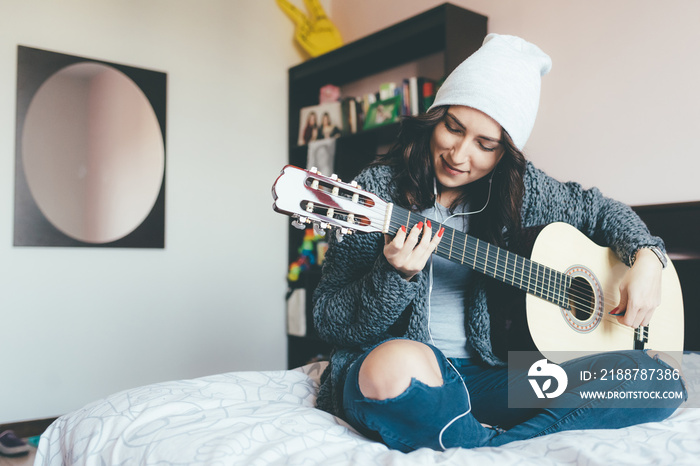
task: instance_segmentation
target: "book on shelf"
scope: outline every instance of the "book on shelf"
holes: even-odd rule
[[[300,113],[299,145],[304,145],[312,141],[326,137],[336,137],[340,135],[350,135],[368,129],[400,121],[400,117],[410,115],[414,116],[426,112],[434,100],[438,84],[435,80],[423,77],[414,76],[403,79],[400,83],[390,82],[381,83],[377,91],[358,96],[344,96],[339,101],[303,108]],[[322,127],[327,128],[323,132]]]
[[[405,106],[408,111],[404,114],[415,116],[427,112],[434,100],[436,89],[436,83],[434,80],[422,77],[411,77],[407,79],[408,83],[408,93],[404,95],[408,102]]]
[[[411,110],[409,114],[414,116],[419,114],[419,92],[418,77],[409,77],[409,94],[407,97],[409,101],[408,109]]]
[[[342,124],[342,134],[345,135],[353,134],[357,132],[357,111],[356,107],[357,103],[354,97],[346,97],[341,100]]]
[[[421,112],[426,112],[434,102],[436,93],[437,92],[438,84],[433,80],[427,79],[423,79],[419,83],[421,87],[421,104],[419,108]]]
[[[431,79],[422,77],[413,76],[403,79],[400,84],[390,83],[380,85],[379,100],[386,100],[398,95],[401,99],[400,106],[400,115],[404,116],[408,115],[415,116],[426,112],[434,100],[437,85],[435,81]],[[366,106],[367,112],[370,108]]]

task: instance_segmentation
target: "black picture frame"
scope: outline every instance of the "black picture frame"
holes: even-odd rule
[[[100,60],[39,49],[20,45],[17,50],[17,90],[15,156],[14,246],[79,247],[128,248],[165,248],[165,199],[167,163],[166,130],[167,73]],[[28,110],[34,96],[45,81],[63,68],[78,63],[92,63],[110,66],[121,72],[133,81],[145,95],[153,109],[158,122],[163,140],[164,156],[164,164],[163,177],[159,192],[152,208],[142,223],[125,236],[107,243],[97,243],[85,242],[68,236],[53,225],[40,210],[31,193],[24,169],[22,157],[22,133]]]

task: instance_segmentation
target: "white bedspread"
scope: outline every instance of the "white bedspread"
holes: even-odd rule
[[[557,465],[648,464],[700,465],[700,408],[683,406],[664,422],[640,425],[618,430],[570,431],[513,443],[498,448],[454,449],[442,452],[423,449],[407,454],[390,450],[381,444],[366,440],[341,420],[314,408],[319,378],[325,363],[315,363],[291,371],[236,372],[194,379],[161,383],[123,391],[60,418],[53,423],[41,438],[35,465],[165,464],[182,465],[265,465],[278,464],[301,465],[356,465],[517,464]],[[684,356],[684,368],[692,404],[698,406],[697,399],[700,395],[700,353]]]

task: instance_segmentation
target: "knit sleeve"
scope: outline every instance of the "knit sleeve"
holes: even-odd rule
[[[345,236],[339,243],[332,235],[324,262],[321,280],[313,296],[314,323],[321,339],[342,347],[361,346],[376,341],[386,335],[389,328],[397,322],[416,295],[419,284],[415,281],[405,281],[383,256],[384,236],[380,233],[361,233]],[[388,171],[381,167],[362,174],[356,179],[365,189],[387,199],[386,188],[389,182]]]
[[[314,294],[313,300],[314,323],[321,338],[333,344],[345,347],[359,346],[378,341],[398,319],[416,295],[417,283],[404,280],[385,259],[382,253],[383,238],[381,234],[373,233],[345,238],[342,242],[330,245],[325,259],[321,280]]]
[[[597,188],[585,189],[578,183],[570,182],[562,183],[550,177],[528,162],[525,178],[525,195],[523,205],[523,226],[528,227],[547,224],[559,221],[571,224],[599,245],[610,247],[616,254],[620,260],[629,265],[631,256],[642,246],[655,246],[665,250],[663,241],[659,238],[651,235],[647,227],[639,217],[629,206],[604,196]]]

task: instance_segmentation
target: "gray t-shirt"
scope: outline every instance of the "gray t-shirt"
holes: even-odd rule
[[[469,358],[471,349],[468,344],[465,326],[465,295],[471,276],[472,271],[469,267],[458,264],[433,254],[427,265],[429,271],[431,259],[432,267],[433,284],[429,299],[429,316],[430,322],[429,329],[433,344],[443,352],[447,357],[460,358]],[[433,229],[437,234],[438,222],[460,231],[467,232],[468,228],[468,216],[455,216],[450,218],[449,210],[438,203],[434,207],[424,210],[421,215],[434,220]],[[455,213],[464,212],[459,210]]]

